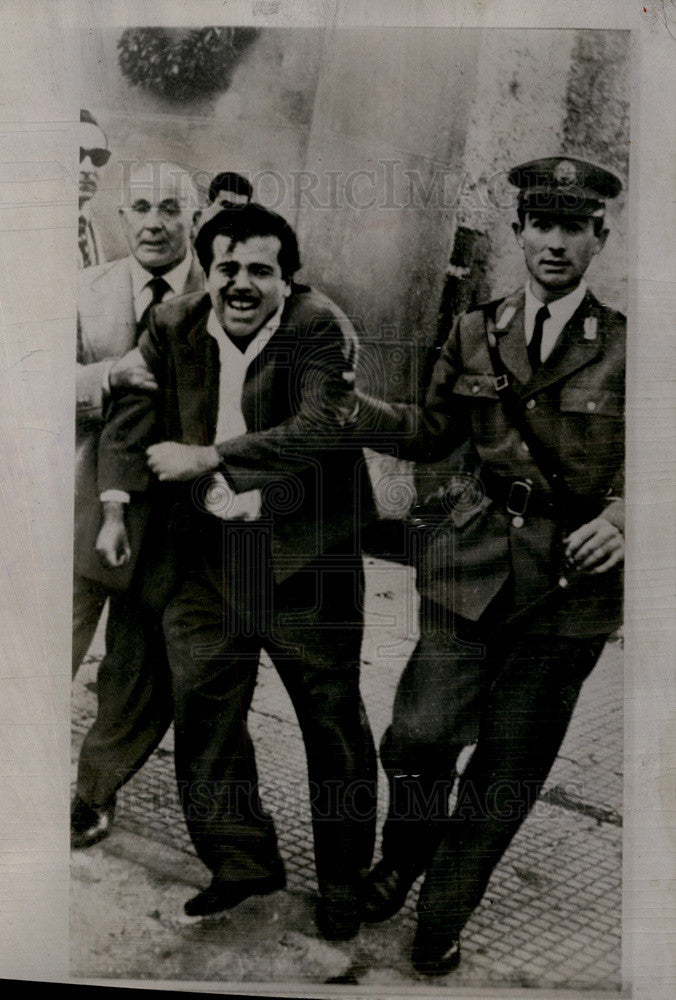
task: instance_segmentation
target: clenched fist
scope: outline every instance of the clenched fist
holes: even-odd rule
[[[117,568],[126,564],[131,556],[130,544],[126,527],[122,519],[104,519],[96,541],[95,548],[101,562],[111,568]]]

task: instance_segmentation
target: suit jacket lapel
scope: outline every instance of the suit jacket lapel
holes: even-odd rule
[[[186,334],[181,346],[183,354],[183,363],[179,368],[181,375],[181,384],[179,388],[182,427],[184,434],[196,443],[209,444],[213,442],[218,412],[220,362],[218,346],[215,340],[207,331],[207,321],[210,309],[205,302],[205,310],[200,315],[193,326]]]
[[[524,391],[530,395],[566,378],[575,371],[595,360],[602,349],[602,338],[598,329],[601,316],[599,303],[589,291],[582,302],[562,331],[555,347],[548,359],[532,376],[525,386]],[[589,335],[585,330],[585,320],[589,317],[594,317],[595,323],[589,330]]]
[[[293,294],[289,299],[282,315],[279,326],[265,346],[252,361],[247,371],[242,394],[242,410],[247,426],[251,430],[261,430],[288,417],[289,391],[279,391],[278,377],[291,371],[297,339],[294,325],[288,320],[293,304]],[[276,412],[283,406],[283,412]]]
[[[96,277],[91,286],[92,307],[95,314],[87,315],[86,311],[88,307],[86,303],[81,318],[84,347],[89,361],[93,361],[110,356],[112,349],[118,357],[135,347],[137,338],[130,265],[129,258],[124,258]]]
[[[532,374],[528,358],[524,329],[525,291],[521,289],[506,298],[499,306],[495,316],[496,323],[495,332],[498,338],[498,344],[500,355],[505,366],[512,374],[518,383],[524,384],[529,380]]]
[[[204,273],[197,259],[193,255],[191,266],[187,276],[183,292],[185,294],[204,290]]]

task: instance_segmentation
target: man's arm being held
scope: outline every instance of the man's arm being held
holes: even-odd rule
[[[104,564],[112,568],[121,567],[130,560],[131,552],[126,524],[126,513],[132,492],[146,492],[150,482],[146,453],[149,443],[157,437],[157,381],[155,375],[161,355],[143,334],[144,351],[138,346],[120,360],[120,381],[113,386],[118,391],[112,396],[98,450],[98,474],[99,492],[102,503],[102,524],[95,545],[99,557]],[[132,388],[125,379],[130,376],[137,384]]]

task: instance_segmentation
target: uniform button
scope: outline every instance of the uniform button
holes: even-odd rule
[[[589,400],[586,405],[587,411],[591,412],[595,411],[597,405],[595,401],[591,400]]]
[[[529,452],[529,448],[526,442],[522,440],[521,445],[521,447],[523,451],[527,453]]]
[[[472,392],[475,394],[479,392],[480,387],[478,383],[474,383],[472,386]]]
[[[521,515],[517,515],[512,518],[512,523],[513,527],[518,528],[522,527],[524,524],[524,519]]]
[[[527,409],[531,410],[535,407],[536,403],[535,399],[530,398],[527,402],[526,407],[527,405]]]

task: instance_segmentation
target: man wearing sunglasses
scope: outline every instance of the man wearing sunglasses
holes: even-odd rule
[[[80,109],[80,154],[78,244],[78,267],[83,268],[100,263],[105,259],[101,252],[101,242],[91,218],[90,209],[90,201],[97,192],[99,180],[99,170],[108,162],[110,155],[105,134],[89,110]]]

